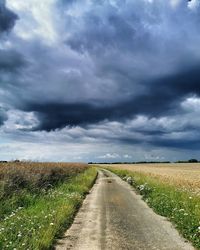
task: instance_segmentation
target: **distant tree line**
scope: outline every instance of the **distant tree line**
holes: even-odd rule
[[[191,159],[187,160],[180,160],[175,162],[167,161],[146,161],[130,162],[88,162],[88,164],[160,164],[175,163],[199,163],[200,161],[199,161],[196,159]]]
[[[200,161],[196,159],[190,159],[188,160],[180,160],[175,162],[167,161],[146,161],[130,162],[88,162],[88,164],[159,164],[176,163],[200,163]],[[11,162],[18,163],[21,161],[19,160],[8,161],[0,160],[0,163],[7,163]],[[23,160],[22,162],[24,162]]]
[[[169,161],[163,161],[165,162],[161,161],[163,162],[153,161],[148,161],[150,162],[146,161],[141,161],[139,162],[90,162],[87,164],[147,164],[162,163],[172,163]]]
[[[196,163],[200,162],[200,161],[199,161],[196,159],[191,159],[187,161],[178,161],[175,163]]]

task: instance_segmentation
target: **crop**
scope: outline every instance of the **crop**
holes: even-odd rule
[[[195,195],[200,195],[200,165],[199,163],[185,164],[187,163],[181,164],[176,164],[170,163],[172,164],[128,164],[110,165],[109,167],[116,169],[133,171],[135,173],[139,173],[147,175],[162,182],[163,183],[170,184],[181,190],[184,190],[190,192]]]

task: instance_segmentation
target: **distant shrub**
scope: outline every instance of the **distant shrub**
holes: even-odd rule
[[[200,162],[196,159],[191,159],[187,161],[186,159],[186,161],[180,160],[174,163],[196,163]]]
[[[198,163],[198,160],[196,159],[191,159],[187,162],[192,163]]]

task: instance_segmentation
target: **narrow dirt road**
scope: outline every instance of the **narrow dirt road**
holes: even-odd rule
[[[72,226],[66,233],[63,239],[59,241],[56,250],[123,250],[137,250],[141,249],[146,250],[151,250],[155,249],[160,250],[187,250],[194,249],[190,244],[185,242],[169,222],[161,216],[157,215],[142,201],[140,196],[136,194],[130,186],[115,175],[105,170],[101,170],[96,183],[84,202],[82,207],[77,215],[75,220]]]

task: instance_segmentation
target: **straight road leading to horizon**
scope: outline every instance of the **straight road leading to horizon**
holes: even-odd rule
[[[141,196],[136,194],[132,188],[118,177],[112,173],[106,170],[100,170],[98,178],[95,184],[76,217],[74,222],[70,229],[67,231],[63,239],[59,241],[56,250],[125,250],[165,250],[191,250],[195,249],[181,237],[173,226],[164,218],[156,214],[147,206],[145,202],[141,200]]]

